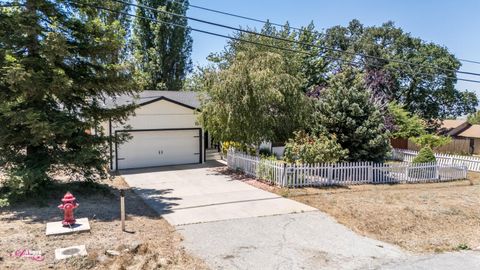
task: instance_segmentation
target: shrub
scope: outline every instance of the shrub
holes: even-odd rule
[[[457,246],[457,250],[471,250],[471,249],[467,244],[463,243],[462,243]]]
[[[411,139],[411,140],[422,148],[428,147],[432,149],[443,146],[451,142],[451,138],[450,137],[442,136],[431,134],[426,134],[418,137],[412,138]]]
[[[324,135],[314,136],[309,135],[304,132],[295,132],[295,139],[290,139],[286,145],[285,150],[284,157],[287,162],[313,163],[328,162],[337,162],[343,160],[345,160],[348,155],[348,150],[342,148],[339,143],[338,144],[336,138],[333,134],[330,138]]]
[[[269,181],[273,183],[274,177],[274,170],[272,170],[272,167],[268,165],[268,161],[277,161],[277,158],[274,156],[262,156],[260,161],[258,164],[257,168],[257,172],[258,178]]]
[[[436,162],[436,159],[433,150],[428,146],[426,146],[422,148],[417,156],[413,159],[412,163],[431,163]]]

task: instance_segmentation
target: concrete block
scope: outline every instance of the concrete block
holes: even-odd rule
[[[51,222],[47,223],[46,230],[46,234],[47,236],[54,235],[58,235],[69,234],[79,232],[86,232],[90,231],[90,227],[89,223],[88,218],[80,218],[76,220],[76,224],[70,227],[64,227],[61,222],[62,221],[55,222]]]
[[[56,260],[60,260],[68,258],[74,256],[87,256],[87,253],[85,245],[80,245],[78,246],[72,246],[65,248],[63,248],[55,249],[55,258]]]

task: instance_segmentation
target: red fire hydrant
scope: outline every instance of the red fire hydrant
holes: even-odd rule
[[[79,205],[79,204],[75,202],[75,197],[69,192],[67,192],[64,196],[62,200],[62,204],[57,207],[61,209],[64,211],[64,219],[62,222],[63,226],[70,226],[74,225],[76,221],[73,213],[75,208],[76,209]]]

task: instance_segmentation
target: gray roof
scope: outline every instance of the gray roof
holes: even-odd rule
[[[111,108],[117,106],[125,105],[135,103],[140,105],[164,98],[179,103],[198,109],[200,108],[200,97],[201,93],[197,92],[189,91],[168,91],[150,90],[146,90],[133,95],[124,95],[118,96],[114,98],[110,98],[105,101],[105,106]]]

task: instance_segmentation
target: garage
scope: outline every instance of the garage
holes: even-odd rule
[[[118,138],[120,135],[129,134],[129,140],[122,142],[112,138],[109,146],[110,152],[110,170],[120,170],[189,164],[196,164],[204,162],[206,154],[206,147],[209,137],[201,126],[198,116],[201,106],[197,92],[185,91],[143,91],[134,96],[119,96],[105,103],[105,107],[112,108],[136,103],[137,107],[128,118],[120,122],[110,121],[101,124],[100,131],[113,138]]]
[[[188,164],[202,163],[201,144],[201,129],[181,129],[179,130],[163,130],[117,131],[117,135],[120,132],[125,132],[129,134],[131,138],[128,142],[122,144],[117,147],[118,158],[116,167],[119,169],[124,169],[141,168],[162,166]]]

